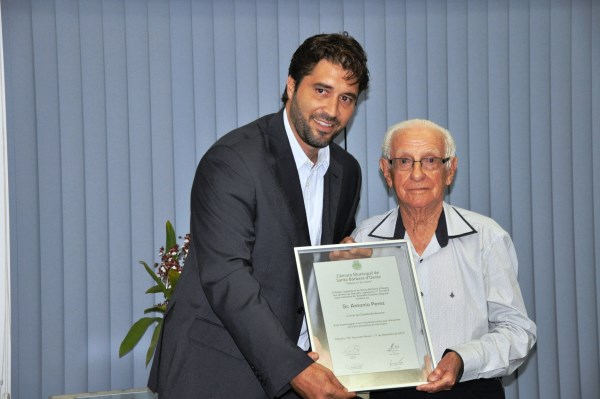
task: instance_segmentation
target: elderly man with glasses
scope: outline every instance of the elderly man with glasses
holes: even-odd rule
[[[433,122],[425,120],[410,120],[395,125],[388,129],[384,141],[380,166],[388,186],[395,191],[399,206],[384,214],[367,219],[356,228],[352,235],[357,242],[376,241],[387,239],[408,239],[411,244],[437,365],[428,378],[428,383],[412,388],[371,392],[371,399],[398,398],[461,398],[505,398],[501,378],[515,371],[523,362],[536,341],[536,325],[527,315],[517,278],[518,263],[513,243],[508,233],[489,217],[444,203],[444,192],[454,179],[457,170],[456,145],[450,133]]]

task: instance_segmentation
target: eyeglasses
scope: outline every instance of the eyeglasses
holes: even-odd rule
[[[426,157],[419,160],[415,160],[411,158],[400,157],[396,158],[389,159],[389,162],[394,169],[402,171],[407,171],[412,169],[414,163],[420,163],[423,170],[432,171],[437,170],[444,164],[452,158],[448,157],[446,158],[434,157]]]

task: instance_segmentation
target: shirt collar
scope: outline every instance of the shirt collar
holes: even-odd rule
[[[441,248],[447,246],[449,239],[444,209],[442,207],[442,211],[439,218],[435,233],[437,240]],[[403,239],[405,235],[405,229],[400,212],[398,212],[394,233],[394,239]]]
[[[444,202],[443,207],[438,223],[435,234],[440,247],[446,247],[451,239],[477,233],[474,227],[470,224],[458,209],[449,205]],[[398,207],[384,216],[383,220],[368,234],[372,237],[391,239],[403,239],[406,233]],[[393,232],[392,231],[392,223],[394,223]]]
[[[303,151],[295,136],[289,123],[286,109],[284,107],[283,114],[284,124],[286,132],[292,151],[292,152],[297,169],[300,169],[303,165],[307,164],[313,167],[313,163]],[[319,149],[317,161],[316,165],[318,168],[325,167],[326,170],[330,162],[330,151],[329,146]]]

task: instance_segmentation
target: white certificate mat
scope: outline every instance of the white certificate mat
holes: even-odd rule
[[[395,257],[387,257],[320,262],[314,264],[317,287],[320,293],[325,328],[329,336],[329,347],[334,373],[338,375],[379,372],[420,368],[416,351],[408,313]]]
[[[330,245],[294,248],[295,252],[312,350],[320,354],[318,362],[331,369],[339,380],[351,391],[367,391],[419,385],[425,383],[429,372],[436,366],[409,244],[406,240],[389,240],[378,242]]]

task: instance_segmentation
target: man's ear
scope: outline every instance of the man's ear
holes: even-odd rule
[[[380,158],[379,165],[387,184],[391,189],[392,185],[392,178],[390,170],[390,165],[389,160],[388,160],[384,158]]]
[[[286,88],[288,99],[290,99],[292,98],[295,91],[296,82],[295,81],[291,76],[288,76],[286,84]]]
[[[458,161],[458,158],[455,156],[449,160],[450,164],[450,168],[447,174],[446,179],[446,186],[450,186],[452,183],[454,179],[456,173]]]

